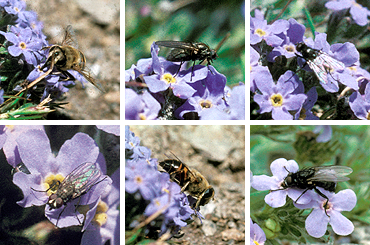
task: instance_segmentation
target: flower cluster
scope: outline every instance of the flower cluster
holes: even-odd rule
[[[370,11],[365,7],[364,7],[358,3],[354,0],[330,0],[332,1],[328,1],[325,5],[326,8],[333,10],[335,15],[343,15],[343,11],[344,12],[349,9],[348,13],[352,16],[351,17],[356,24],[360,26],[364,26],[368,24],[368,18],[370,15]]]
[[[30,118],[39,118],[52,111],[47,107],[43,107],[44,104],[60,99],[65,92],[75,85],[74,80],[62,74],[57,72],[56,67],[48,76],[44,73],[50,68],[46,66],[44,70],[40,70],[46,60],[48,53],[47,49],[42,49],[49,46],[45,35],[42,33],[43,23],[37,20],[37,15],[35,12],[26,10],[26,3],[22,0],[0,0],[0,12],[2,16],[0,23],[0,57],[1,63],[0,76],[1,80],[0,101],[2,118],[23,118],[27,116]],[[32,87],[32,94],[30,90],[25,95],[24,88],[44,74],[47,76]],[[15,99],[11,99],[4,102],[3,95],[8,95],[13,97],[20,96],[27,98],[17,103],[14,102]],[[88,82],[78,76],[74,77],[84,83]],[[31,102],[26,104],[27,100]],[[39,103],[45,101],[45,103]]]
[[[368,86],[370,79],[370,73],[360,67],[359,54],[354,44],[347,42],[330,45],[327,40],[327,34],[315,32],[315,39],[304,37],[306,28],[294,19],[285,20],[281,19],[269,24],[260,11],[256,10],[251,18],[250,36],[250,56],[251,76],[250,89],[253,94],[253,100],[251,112],[255,119],[295,120],[342,119],[370,119],[370,98]],[[364,7],[360,12],[353,10],[357,7],[352,6],[350,13],[357,24],[367,22],[368,10]],[[327,7],[340,6],[345,9],[350,7],[349,3],[355,1],[340,0],[327,2]],[[339,2],[349,2],[341,6]]]
[[[213,66],[196,65],[186,70],[181,70],[181,65],[170,62],[158,56],[159,48],[154,42],[151,47],[151,58],[138,60],[137,65],[132,65],[130,69],[126,70],[125,75],[126,86],[131,88],[126,88],[125,95],[125,105],[126,119],[131,120],[137,120],[158,119],[162,120],[183,119],[191,119],[212,120],[216,119],[225,120],[241,120],[245,119],[245,87],[243,83],[231,89],[226,86],[226,77],[218,72]]]
[[[91,244],[101,244],[109,240],[114,244],[119,240],[119,212],[118,208],[119,202],[119,168],[109,177],[106,173],[106,164],[105,159],[94,139],[84,133],[78,132],[70,139],[65,141],[55,156],[51,148],[51,142],[42,126],[1,126],[0,131],[0,148],[2,148],[8,162],[13,167],[12,174],[13,182],[22,191],[23,195],[16,203],[20,206],[26,208],[45,205],[45,217],[58,228],[82,225],[83,238],[81,242],[96,240]],[[115,132],[120,127],[115,125]],[[59,130],[55,126],[53,130]]]
[[[270,167],[273,176],[271,177],[265,175],[253,176],[252,187],[259,191],[268,190],[272,190],[269,194],[265,196],[265,202],[271,207],[276,208],[284,206],[286,202],[286,196],[289,196],[293,201],[294,206],[300,209],[314,209],[307,218],[305,224],[306,229],[309,235],[318,238],[324,236],[327,229],[328,222],[336,234],[344,236],[352,233],[354,229],[352,222],[342,215],[340,211],[350,211],[355,207],[357,200],[355,193],[350,189],[343,190],[337,193],[332,192],[320,187],[314,187],[318,190],[310,189],[302,189],[295,187],[290,187],[286,185],[287,179],[293,177],[287,177],[289,173],[296,173],[298,170],[298,164],[293,160],[288,160],[281,158],[272,162]]]
[[[151,151],[147,148],[139,145],[141,141],[130,130],[128,126],[125,127],[125,152],[126,156],[125,177],[126,203],[126,226],[128,230],[138,226],[138,219],[143,219],[142,216],[155,219],[149,224],[145,226],[144,235],[151,238],[157,238],[167,232],[171,232],[171,235],[176,235],[182,227],[186,226],[188,221],[191,221],[191,216],[195,211],[190,207],[188,199],[186,195],[182,193],[179,185],[171,181],[168,173],[159,172],[157,169],[158,161],[150,157]]]

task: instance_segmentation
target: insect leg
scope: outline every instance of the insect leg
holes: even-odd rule
[[[209,63],[207,63],[207,67],[208,69],[211,73],[213,75],[215,74],[211,71],[213,70],[210,70],[209,65]]]
[[[177,76],[181,68],[182,64],[184,64],[184,61],[181,61],[178,69],[174,76],[175,78],[176,74]]]
[[[77,79],[72,75],[72,74],[67,71],[61,71],[62,74],[66,76],[67,77],[63,80],[65,81],[69,80],[73,80],[73,81]]]
[[[297,203],[297,202],[301,196],[305,194],[309,189],[307,187],[307,189],[303,191],[301,195],[296,199],[298,200],[295,200],[295,203]]]
[[[316,192],[318,194],[322,197],[326,199],[326,201],[324,205],[323,206],[325,210],[325,214],[329,217],[331,217],[327,214],[326,210],[329,199],[329,198],[320,191],[315,187],[314,188],[314,189]]]
[[[191,77],[190,81],[191,83],[192,79],[194,68],[196,62],[194,60],[191,73]]]
[[[190,182],[189,180],[181,189],[181,192],[183,192],[187,189],[186,188]]]
[[[30,187],[33,191],[40,192],[46,192],[50,190],[52,188],[57,184],[60,185],[61,182],[59,180],[57,181],[50,186],[47,190],[43,191],[36,190],[31,187]]]
[[[79,219],[76,213],[77,211],[77,209],[79,205],[81,198],[81,196],[80,196],[78,201],[77,204],[76,206],[75,204],[75,211],[74,211],[76,215],[76,217],[80,225],[82,224]]]
[[[59,220],[61,215],[64,211],[67,206],[68,205],[64,205],[64,206],[63,210],[59,213],[56,224],[56,227],[58,227],[57,224],[58,226],[58,222]]]

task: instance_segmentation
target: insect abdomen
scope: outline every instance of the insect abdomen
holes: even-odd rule
[[[182,162],[175,160],[168,159],[161,162],[159,164],[166,172],[170,174],[170,176],[171,180],[176,182],[181,186],[182,186],[187,182],[188,176],[188,169]]]

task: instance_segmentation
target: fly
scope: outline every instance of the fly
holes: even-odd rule
[[[319,80],[323,84],[328,84],[328,75],[333,73],[336,70],[341,70],[345,69],[345,65],[341,62],[322,51],[308,47],[305,43],[301,42],[296,45],[296,50],[302,54],[302,56],[297,54],[297,56],[305,59],[308,65],[313,71]]]
[[[50,210],[59,208],[65,206],[58,216],[56,227],[60,217],[66,207],[67,203],[85,194],[95,185],[103,181],[106,177],[101,180],[98,180],[102,174],[100,170],[96,167],[94,163],[87,162],[80,165],[64,178],[62,182],[58,181],[52,185],[45,191],[38,191],[39,192],[46,192],[52,188],[57,184],[59,184],[56,192],[50,195],[47,203],[49,206]],[[32,190],[37,191],[37,190],[32,189]]]
[[[284,189],[291,188],[295,188],[304,189],[301,195],[295,201],[297,204],[298,199],[309,190],[314,189],[317,194],[326,199],[325,207],[330,199],[320,191],[317,187],[320,187],[328,191],[333,192],[335,191],[336,183],[346,181],[350,179],[344,176],[349,175],[353,171],[350,167],[344,166],[334,166],[329,166],[311,167],[300,170],[295,173],[290,172],[286,169],[289,173],[281,185]]]
[[[208,45],[200,42],[194,42],[172,41],[155,41],[156,45],[165,47],[172,48],[166,59],[173,62],[180,62],[179,69],[176,74],[178,73],[180,69],[182,64],[187,61],[194,61],[192,66],[191,81],[192,79],[195,63],[198,59],[201,64],[203,61],[207,61],[207,66],[209,70],[209,64],[211,64],[214,60],[218,58],[218,56],[215,50],[210,48]]]

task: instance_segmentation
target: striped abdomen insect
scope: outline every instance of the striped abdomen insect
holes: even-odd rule
[[[214,196],[214,190],[212,186],[208,182],[206,178],[198,171],[194,169],[190,169],[187,165],[182,162],[178,160],[172,159],[166,159],[158,164],[167,172],[168,172],[172,181],[177,183],[181,188],[181,192],[187,192],[191,196],[197,199],[196,205],[192,208],[198,208],[199,206],[203,206],[207,204]]]

